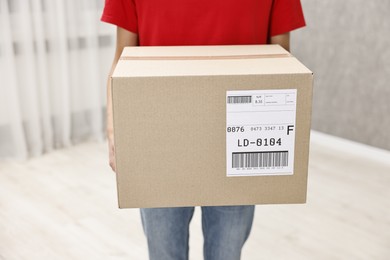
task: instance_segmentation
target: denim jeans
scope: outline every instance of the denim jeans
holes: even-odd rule
[[[205,260],[239,260],[242,248],[249,235],[252,225],[254,214],[254,206],[218,206],[216,207],[202,207],[202,226],[204,238],[204,250],[203,252]],[[192,218],[194,211],[194,207],[183,207],[181,208],[155,208],[141,209],[141,214],[144,231],[147,238],[150,260],[187,260],[189,249],[188,243],[189,239],[189,224]]]

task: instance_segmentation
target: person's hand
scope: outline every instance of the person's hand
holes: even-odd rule
[[[110,166],[114,172],[116,171],[115,156],[115,150],[114,141],[114,137],[115,136],[112,135],[108,136],[109,156],[109,164]]]

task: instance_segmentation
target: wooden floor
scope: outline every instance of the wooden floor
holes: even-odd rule
[[[45,156],[21,163],[13,162],[0,162],[0,260],[28,259],[32,260],[61,259],[74,260],[147,259],[146,243],[143,234],[138,210],[117,210],[115,177],[107,165],[107,151],[105,143],[89,143],[67,149],[53,152]],[[305,260],[323,260],[347,259],[382,260],[390,259],[390,153],[383,152],[337,140],[315,133],[312,137],[308,193],[308,203],[304,205],[279,205],[257,206],[254,225],[250,238],[244,248],[242,259]],[[195,260],[202,259],[202,238],[200,222],[200,209],[197,207],[191,227],[190,250],[190,259]]]

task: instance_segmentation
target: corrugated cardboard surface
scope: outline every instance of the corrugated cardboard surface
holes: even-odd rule
[[[305,203],[306,196],[312,90],[312,73],[293,57],[275,58],[239,59],[239,62],[230,59],[212,60],[142,60],[122,59],[112,77],[112,85],[118,192],[120,208],[214,205],[241,205],[278,203]],[[297,107],[294,175],[288,176],[226,177],[226,90],[290,89],[297,89]],[[250,48],[250,55],[256,47],[260,54],[269,51],[285,53],[279,46],[223,46],[220,55],[232,53],[236,55],[249,54],[241,49]],[[202,55],[198,53],[216,53],[217,46],[205,47],[177,47],[180,56]],[[174,47],[169,47],[164,51],[164,47],[153,47],[149,55],[166,57],[175,52]],[[127,48],[123,56],[138,55],[144,57],[148,55],[148,47]]]

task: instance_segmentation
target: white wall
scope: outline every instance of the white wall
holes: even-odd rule
[[[325,1],[317,0],[302,0],[304,10],[307,23],[307,27],[292,34],[292,52],[314,72],[315,77],[313,117],[313,128],[319,131],[378,147],[390,150],[390,17],[390,0],[375,0],[371,1],[357,0],[329,0]]]

